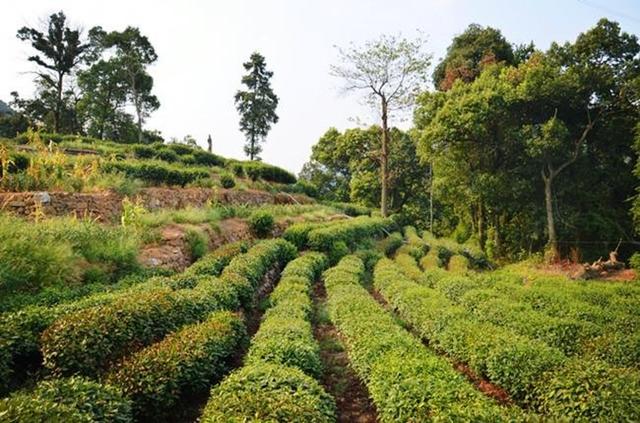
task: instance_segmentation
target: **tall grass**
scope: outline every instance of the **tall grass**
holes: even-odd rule
[[[102,225],[90,220],[67,217],[47,219],[38,223],[0,213],[0,293],[5,301],[8,292],[37,292],[45,288],[61,286],[77,286],[92,282],[110,282],[138,268],[137,259],[139,241],[136,235],[125,228]]]

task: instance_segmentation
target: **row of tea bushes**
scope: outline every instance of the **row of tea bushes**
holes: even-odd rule
[[[111,362],[125,355],[132,350],[152,343],[186,324],[200,321],[212,311],[224,309],[233,310],[248,303],[260,281],[270,268],[280,266],[295,257],[296,251],[294,246],[283,240],[277,239],[262,242],[254,246],[247,253],[234,257],[219,278],[211,277],[200,278],[196,288],[175,291],[166,287],[135,293],[108,304],[89,308],[61,317],[44,331],[41,341],[41,349],[45,366],[55,374],[61,375],[78,373],[88,375],[94,375],[107,368]]]
[[[502,408],[473,388],[471,384],[452,368],[448,361],[430,352],[414,337],[397,323],[369,294],[360,284],[364,271],[364,263],[356,256],[347,256],[335,267],[325,272],[324,277],[328,295],[328,306],[331,319],[345,339],[351,364],[367,387],[378,412],[378,416],[382,422],[412,421],[510,421],[523,418],[521,411],[513,408]]]
[[[113,422],[122,423],[133,422],[131,403],[118,388],[77,377],[41,381],[33,390],[13,393],[10,397],[0,400],[0,420],[9,423],[44,422],[61,423],[65,422],[82,423],[109,423]]]
[[[432,345],[458,360],[468,363],[473,370],[507,390],[518,403],[535,408],[550,417],[562,419],[566,410],[583,419],[605,421],[636,421],[640,413],[640,400],[637,394],[640,382],[637,372],[613,368],[601,362],[578,358],[579,366],[575,367],[560,351],[541,342],[517,335],[513,331],[478,320],[461,306],[452,304],[442,293],[410,281],[392,261],[384,259],[375,267],[374,286],[405,321],[412,325],[419,334]],[[624,408],[621,402],[605,399],[619,397],[630,401]],[[600,376],[589,382],[583,375],[595,373]],[[602,390],[598,395],[591,394],[591,389]],[[608,382],[595,385],[596,380],[602,382],[605,378]]]
[[[161,418],[170,410],[178,404],[181,397],[187,394],[195,394],[203,392],[228,371],[230,358],[239,350],[246,335],[244,323],[240,316],[228,311],[218,311],[213,313],[203,322],[186,326],[157,343],[129,356],[110,369],[105,379],[109,384],[121,387],[125,395],[133,401],[134,415],[139,419]]]
[[[398,255],[395,260],[395,264],[402,273],[414,281],[434,288],[443,294],[450,300],[465,307],[478,321],[486,322],[511,329],[516,333],[530,338],[537,339],[561,350],[568,356],[580,351],[583,341],[596,334],[601,330],[597,326],[572,319],[552,317],[535,310],[505,296],[500,296],[490,289],[484,288],[480,282],[462,275],[452,275],[445,271],[438,270],[421,273],[412,257]]]
[[[270,307],[265,314],[259,330],[253,338],[244,367],[234,372],[219,385],[213,388],[201,422],[262,421],[335,422],[335,406],[332,399],[314,379],[320,377],[321,369],[319,347],[313,336],[310,320],[312,305],[310,294],[312,284],[327,263],[324,254],[310,252],[289,263],[282,273],[280,282],[269,298]]]
[[[133,285],[125,285],[118,291],[97,293],[68,303],[60,304],[52,307],[36,306],[28,307],[16,312],[3,314],[0,318],[0,394],[10,391],[14,387],[19,384],[19,378],[30,368],[37,368],[41,363],[42,358],[39,351],[41,334],[58,319],[85,309],[109,304],[138,292],[154,290],[161,286],[176,289],[183,287],[193,287],[203,275],[218,276],[226,265],[236,256],[246,251],[248,247],[247,242],[241,241],[223,245],[210,253],[188,268],[186,272],[170,277],[155,277]]]

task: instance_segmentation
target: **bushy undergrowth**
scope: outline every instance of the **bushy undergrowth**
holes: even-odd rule
[[[125,228],[105,226],[89,220],[70,218],[53,218],[35,223],[0,213],[0,292],[5,297],[17,292],[37,292],[44,288],[64,285],[76,286],[92,282],[108,283],[121,276],[137,269],[138,237]]]
[[[274,228],[275,223],[273,215],[267,212],[268,211],[259,210],[254,212],[250,215],[248,220],[249,226],[253,234],[259,238],[264,238],[271,235]]]
[[[635,420],[640,409],[640,403],[637,399],[638,379],[635,372],[616,368],[585,355],[578,355],[571,361],[557,349],[547,345],[555,345],[571,355],[580,349],[583,338],[596,335],[598,329],[577,319],[551,318],[496,295],[496,291],[477,289],[479,282],[457,276],[449,277],[449,282],[441,283],[442,272],[438,273],[433,283],[441,292],[412,282],[405,278],[395,264],[387,260],[378,263],[373,283],[393,308],[432,345],[459,360],[468,363],[472,369],[507,390],[516,401],[553,417],[562,419],[564,412],[572,416],[570,420],[627,421]],[[450,302],[449,298],[459,300],[468,310]],[[614,398],[627,398],[625,406]],[[601,395],[589,395],[590,391],[598,391]],[[590,379],[587,374],[600,375]]]

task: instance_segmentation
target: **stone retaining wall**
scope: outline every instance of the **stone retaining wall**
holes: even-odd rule
[[[41,205],[40,210],[47,216],[55,216],[74,215],[78,217],[86,217],[105,222],[117,222],[121,217],[123,196],[112,191],[92,193],[46,192],[22,192],[16,193],[0,192],[0,210],[24,217],[34,217],[37,209],[37,203]],[[197,188],[180,189],[176,188],[147,188],[140,191],[135,197],[140,197],[146,209],[155,210],[166,208],[173,209],[181,209],[189,206],[200,207],[205,205],[210,201],[222,204],[245,204],[250,205],[273,204],[306,204],[314,202],[310,198],[301,195],[280,193],[274,194],[265,191],[247,190],[236,190]]]

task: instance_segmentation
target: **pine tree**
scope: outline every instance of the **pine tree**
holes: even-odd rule
[[[250,61],[242,65],[248,73],[242,77],[242,83],[247,87],[246,91],[240,90],[235,95],[236,108],[240,114],[240,129],[245,134],[246,140],[244,150],[251,160],[259,159],[259,155],[262,150],[260,143],[264,141],[273,124],[277,123],[278,117],[275,112],[278,104],[278,99],[271,87],[270,82],[273,72],[267,70],[265,59],[261,54],[255,52],[250,56]]]

